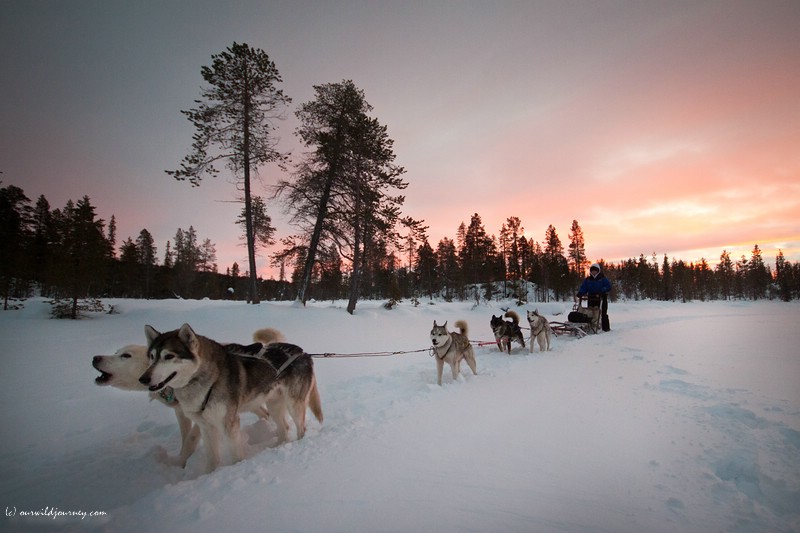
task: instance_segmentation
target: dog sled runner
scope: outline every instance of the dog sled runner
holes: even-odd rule
[[[584,337],[588,334],[583,326],[587,324],[578,324],[567,321],[568,322],[550,321],[551,329],[556,336],[568,335],[580,338]]]

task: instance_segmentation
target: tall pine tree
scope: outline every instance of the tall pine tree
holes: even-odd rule
[[[218,160],[226,160],[228,168],[241,180],[244,194],[245,226],[250,271],[249,302],[256,304],[260,302],[257,287],[257,274],[255,254],[255,233],[253,229],[253,211],[251,189],[251,173],[263,164],[274,162],[283,163],[286,156],[277,150],[277,140],[274,134],[276,120],[283,118],[282,110],[292,100],[275,86],[282,81],[277,68],[264,51],[234,42],[226,51],[212,56],[212,65],[202,67],[201,74],[208,87],[202,90],[198,107],[182,113],[188,117],[196,129],[191,154],[183,159],[180,170],[166,172],[179,180],[188,179],[195,186],[199,185],[204,175],[215,176],[218,172],[214,165]]]

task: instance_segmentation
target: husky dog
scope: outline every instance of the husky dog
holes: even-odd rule
[[[115,355],[97,355],[93,357],[92,366],[102,374],[95,379],[95,383],[102,386],[109,385],[123,390],[140,391],[145,391],[149,389],[139,382],[139,378],[147,369],[150,363],[145,345],[128,345],[116,351]],[[174,391],[168,386],[158,392],[150,392],[150,399],[159,401],[174,410],[181,434],[181,449],[176,459],[169,459],[168,463],[184,467],[196,446],[196,438],[191,434],[192,426],[191,420],[184,414],[180,404],[174,399]]]
[[[93,357],[92,366],[102,374],[95,379],[96,384],[102,386],[110,386],[124,390],[135,391],[147,391],[148,387],[139,382],[139,378],[147,369],[150,364],[146,345],[128,345],[118,350],[114,355],[98,355]],[[150,399],[159,401],[174,410],[181,434],[181,449],[176,459],[167,459],[168,463],[185,467],[186,463],[196,448],[199,437],[199,430],[183,412],[181,405],[175,398],[173,387],[165,387],[159,391],[150,393]],[[270,328],[263,328],[256,331],[253,335],[254,344],[247,346],[232,344],[225,345],[226,350],[230,356],[258,356],[266,345],[276,342],[282,342],[284,338],[280,331]],[[252,411],[260,417],[266,419],[270,416],[263,403]]]
[[[510,355],[511,351],[511,341],[519,342],[524,349],[525,343],[523,335],[519,325],[519,317],[515,311],[509,310],[502,316],[492,316],[490,323],[492,329],[498,346],[501,352],[506,350]],[[511,318],[511,321],[504,321],[502,317]]]
[[[259,343],[265,346],[274,343],[285,343],[286,340],[282,333],[276,329],[272,328],[262,328],[253,332],[253,339],[254,343]]]
[[[527,310],[527,318],[531,329],[530,344],[530,353],[534,353],[534,340],[538,341],[540,352],[546,351],[550,351],[551,347],[551,329],[548,320],[543,316],[538,313],[538,309],[536,309],[532,312]]]
[[[276,421],[280,440],[285,442],[288,426],[286,419],[287,408],[295,424],[298,439],[304,436],[306,410],[309,406],[318,420],[322,421],[322,410],[311,357],[297,346],[285,343],[275,343],[266,347],[261,357],[230,357],[224,346],[208,338],[196,334],[187,323],[179,329],[161,334],[150,326],[145,326],[150,365],[138,380],[152,392],[158,392],[168,386],[174,388],[174,395],[186,416],[198,426],[207,451],[207,473],[221,465],[236,462],[244,458],[239,423],[239,412],[256,409],[265,403],[269,412]],[[223,458],[223,448],[227,449],[228,457]]]
[[[468,338],[468,327],[465,321],[461,320],[455,321],[455,327],[459,329],[460,333],[447,331],[447,321],[439,327],[434,319],[433,327],[430,333],[430,338],[435,351],[437,370],[438,386],[442,384],[443,365],[446,361],[451,367],[453,377],[455,381],[459,374],[461,360],[465,359],[473,374],[477,376],[477,369],[475,355]]]

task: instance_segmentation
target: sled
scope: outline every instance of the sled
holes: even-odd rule
[[[556,336],[569,335],[581,338],[587,335],[587,333],[584,328],[580,327],[581,325],[569,322],[550,321],[550,326],[552,331]]]
[[[588,300],[585,295],[576,300],[572,310],[569,314],[566,322],[551,321],[550,323],[553,333],[558,336],[567,334],[579,338],[584,337],[590,333],[595,334],[598,332],[601,320],[600,316],[593,320],[591,315],[588,310],[588,305],[583,305]]]

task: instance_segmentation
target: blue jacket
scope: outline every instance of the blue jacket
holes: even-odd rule
[[[582,283],[578,291],[578,296],[582,296],[586,294],[607,294],[611,289],[611,284],[602,271],[595,277],[589,276]]]

